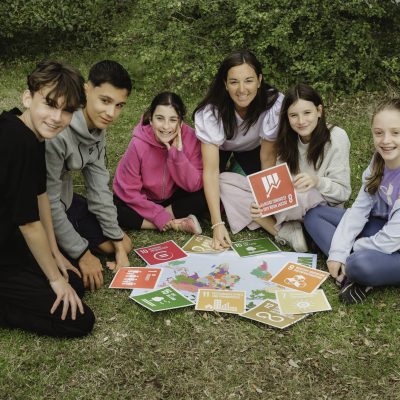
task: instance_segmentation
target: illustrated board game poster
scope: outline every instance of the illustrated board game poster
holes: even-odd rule
[[[141,267],[125,267],[119,269],[116,273],[109,287],[115,289],[131,289],[138,288],[153,289],[156,285],[161,272],[161,268]]]
[[[141,305],[153,312],[163,311],[166,310],[179,308],[183,307],[192,306],[194,303],[189,300],[184,296],[172,287],[167,287],[149,292],[143,294],[137,295],[130,295],[130,298]]]
[[[231,247],[238,255],[242,257],[246,257],[264,253],[280,251],[276,244],[272,242],[269,238],[261,238],[257,239],[250,239],[232,243]]]
[[[243,317],[263,323],[276,328],[283,329],[305,318],[307,314],[295,315],[285,315],[281,314],[278,305],[270,300],[267,300],[262,303],[246,312],[240,315]]]
[[[216,253],[220,253],[225,251],[225,249],[221,250],[217,250],[213,249],[212,244],[212,239],[213,238],[202,235],[195,235],[191,237],[191,238],[182,248],[185,252],[190,253],[198,253],[196,254],[208,253],[212,254]]]
[[[306,293],[295,291],[280,291],[276,293],[276,296],[278,303],[281,314],[301,314],[322,311],[327,311],[332,309],[329,303],[323,290],[319,289],[312,293]]]
[[[188,255],[172,240],[163,243],[137,249],[134,251],[149,265],[155,265],[183,258]]]
[[[297,206],[297,199],[296,194],[288,167],[286,163],[284,163],[247,176],[251,189],[257,204],[261,210],[262,215],[263,217],[277,213]]]
[[[220,290],[206,289],[199,289],[195,308],[196,310],[211,311],[216,311],[220,312],[240,314],[245,311],[245,307],[246,293],[242,291]]]
[[[246,292],[246,307],[251,308],[267,299],[275,300],[275,290],[283,290],[269,279],[280,270],[282,266],[290,262],[300,263],[315,268],[316,264],[316,255],[308,253],[279,252],[242,258],[231,250],[220,254],[189,254],[187,258],[173,261],[160,265],[162,272],[156,288],[162,288],[170,285],[186,296],[189,300],[196,302],[198,289],[237,290]],[[145,293],[146,289],[133,289],[132,295]]]
[[[271,281],[279,285],[292,289],[308,293],[311,293],[317,289],[327,278],[330,274],[324,271],[318,270],[294,263],[289,262],[275,275],[271,279]]]

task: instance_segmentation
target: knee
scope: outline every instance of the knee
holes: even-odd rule
[[[308,231],[309,227],[315,223],[315,221],[316,221],[321,218],[320,207],[316,207],[307,211],[307,212],[304,217],[304,225],[307,231]]]
[[[86,336],[92,332],[95,322],[95,317],[93,311],[85,304],[83,304],[84,312],[82,315],[78,310],[76,319],[69,324],[69,326],[63,327],[63,332],[56,336],[70,338],[77,338]]]
[[[84,308],[84,313],[82,316],[79,326],[78,334],[77,337],[80,337],[85,336],[91,333],[94,327],[95,321],[95,316],[92,310],[85,304],[83,304]]]
[[[348,258],[346,262],[346,275],[349,279],[351,281],[367,286],[374,286],[374,268],[371,268],[370,261],[371,259],[366,251],[360,251],[351,254]]]

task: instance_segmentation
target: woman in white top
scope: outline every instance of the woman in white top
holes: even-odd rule
[[[219,174],[225,170],[227,162],[232,154],[237,162],[247,175],[275,165],[276,157],[274,142],[276,138],[279,112],[283,97],[276,89],[264,82],[262,74],[262,66],[255,56],[248,50],[241,50],[231,54],[222,62],[206,96],[195,109],[194,116],[196,135],[202,143],[203,171],[204,188],[210,213],[213,232],[213,247],[217,249],[229,247],[231,243],[229,235],[221,217],[219,183]]]

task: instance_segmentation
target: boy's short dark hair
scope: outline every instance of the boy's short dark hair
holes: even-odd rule
[[[128,92],[128,96],[131,92],[132,88],[132,83],[129,74],[123,66],[117,62],[110,60],[103,60],[93,65],[89,72],[88,80],[96,87],[101,85],[104,83],[108,83],[120,89],[126,89]]]
[[[64,103],[62,107],[65,111],[74,112],[77,108],[86,106],[86,99],[84,87],[84,78],[78,70],[62,62],[51,60],[45,60],[38,63],[35,69],[27,78],[27,85],[32,95],[47,86],[52,87],[46,98],[47,103],[57,105],[57,101],[60,97],[64,97]]]

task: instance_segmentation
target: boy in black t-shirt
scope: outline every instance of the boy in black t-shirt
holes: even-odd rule
[[[79,72],[64,64],[53,61],[46,61],[39,64],[28,78],[28,89],[23,93],[22,100],[26,110],[22,113],[17,109],[1,113],[0,118],[0,315],[0,326],[23,329],[40,334],[58,337],[78,337],[90,333],[94,324],[94,314],[80,299],[84,294],[79,271],[64,258],[57,247],[52,223],[50,205],[46,191],[46,171],[44,139],[52,139],[70,123],[73,112],[85,102],[84,81]]]

